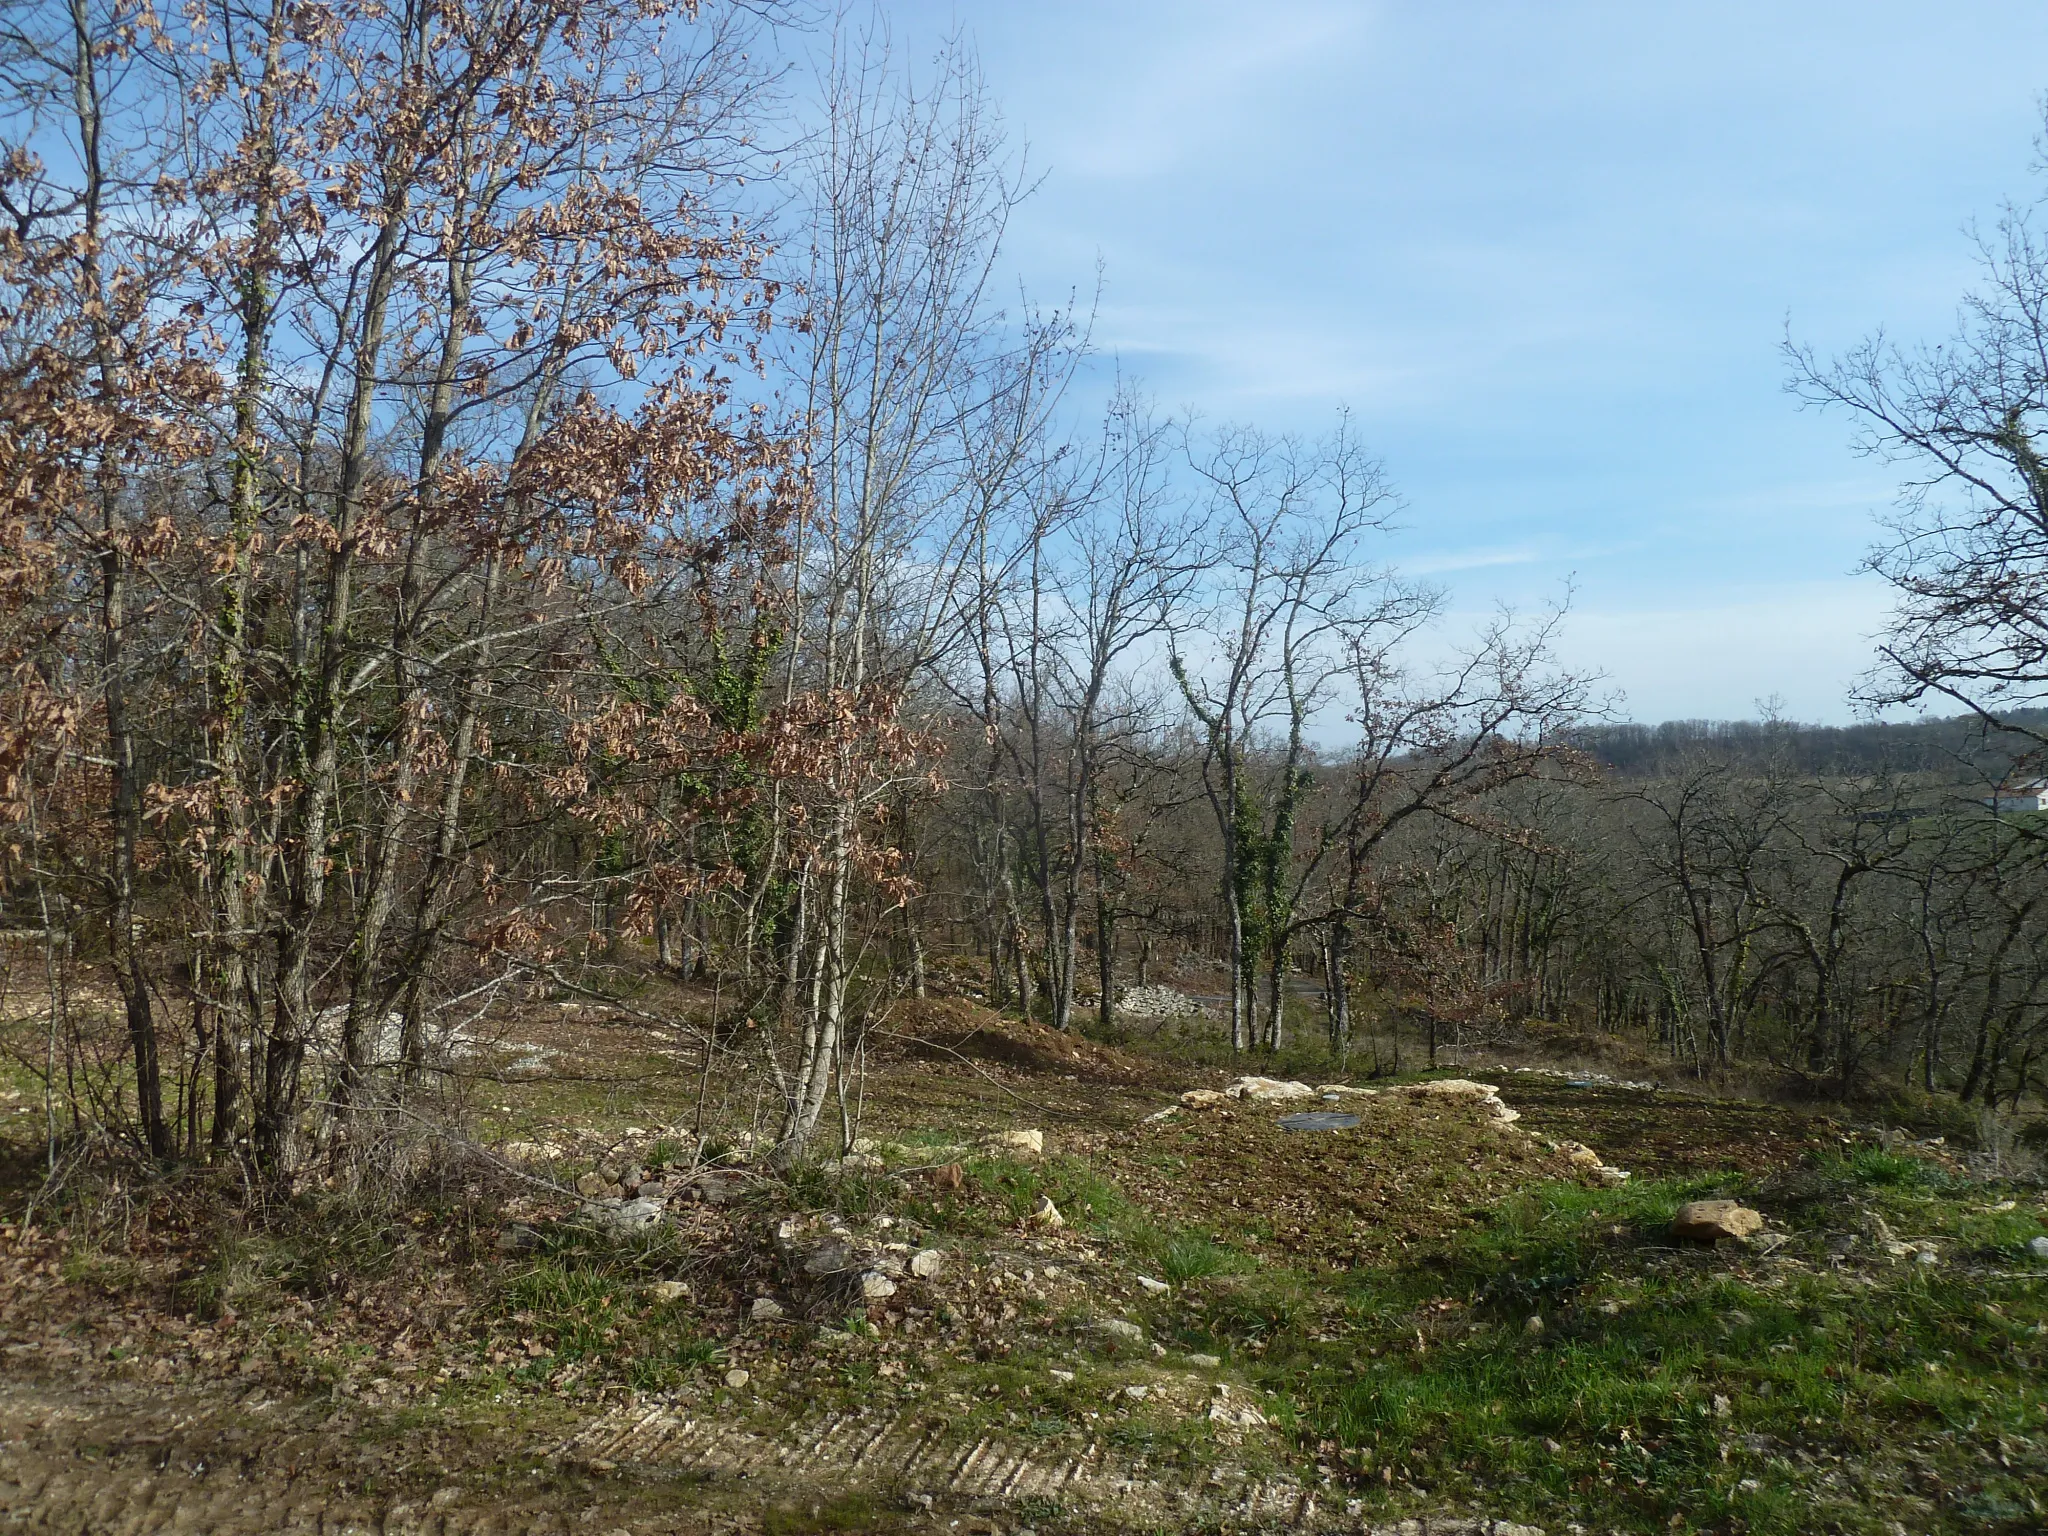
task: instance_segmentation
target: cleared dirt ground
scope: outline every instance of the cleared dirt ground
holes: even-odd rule
[[[958,999],[907,1009],[871,1040],[849,1107],[866,1150],[849,1166],[772,1180],[751,1167],[743,1132],[761,1088],[741,1072],[715,1073],[641,1001],[623,1010],[546,1004],[501,1021],[469,1083],[480,1152],[443,1152],[409,1198],[376,1206],[313,1187],[288,1207],[224,1222],[222,1192],[204,1185],[108,1188],[0,1234],[0,1509],[15,1529],[59,1531],[1035,1531],[1391,1528],[1404,1518],[1467,1533],[1496,1522],[1609,1530],[2029,1529],[2032,1469],[2048,1470],[2038,1399],[2045,1267],[2026,1259],[2043,1217],[2038,1188],[1970,1182],[1940,1148],[1885,1153],[1868,1134],[1812,1111],[1466,1066],[1523,1115],[1504,1127],[1467,1102],[1388,1094],[1345,1101],[1359,1127],[1309,1136],[1281,1129],[1282,1105],[1162,1111],[1223,1075],[1022,1025]],[[730,1200],[677,1205],[656,1237],[607,1240],[578,1224],[574,1179],[628,1161],[687,1170],[709,1157],[741,1176]],[[1681,1196],[1722,1191],[1769,1201],[1779,1243],[1757,1252],[1674,1247],[1662,1225]],[[805,1270],[806,1246],[834,1229],[864,1252],[935,1253],[937,1269],[867,1297]],[[1593,1186],[1559,1147],[1582,1141],[1636,1176],[1620,1191]],[[1830,1317],[1859,1296],[1902,1320],[1852,1343]],[[982,1137],[1027,1126],[1045,1133],[1044,1157],[985,1152]],[[1897,1427],[1881,1440],[1820,1424],[1854,1405]],[[1584,1380],[1575,1398],[1511,1385],[1529,1372]],[[1959,1413],[1976,1427],[1943,1442],[1927,1426]],[[1938,1264],[1897,1241],[1937,1233]]]

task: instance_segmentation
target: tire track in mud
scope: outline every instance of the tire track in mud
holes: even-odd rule
[[[1542,1536],[1535,1528],[1454,1515],[1376,1524],[1292,1477],[1229,1462],[1193,1468],[1157,1462],[1096,1438],[1047,1446],[1000,1434],[963,1436],[954,1422],[928,1412],[812,1411],[772,1433],[641,1402],[603,1412],[552,1442],[508,1433],[471,1441],[459,1467],[397,1467],[353,1439],[361,1423],[336,1424],[325,1402],[201,1401],[135,1391],[81,1392],[20,1382],[0,1384],[0,1530],[83,1536],[584,1536],[735,1536],[760,1529],[754,1515],[777,1500],[815,1500],[858,1491],[896,1495],[912,1529],[953,1530],[961,1512],[1014,1510],[1025,1501],[1057,1503],[1101,1529],[1288,1528],[1372,1536]],[[533,1477],[531,1489],[507,1488],[513,1473]]]
[[[1098,1439],[1051,1450],[993,1434],[964,1440],[944,1421],[922,1412],[883,1416],[863,1411],[809,1413],[775,1436],[740,1426],[642,1405],[613,1409],[558,1445],[555,1456],[606,1471],[626,1464],[709,1480],[744,1479],[817,1488],[867,1486],[945,1502],[1055,1500],[1133,1513],[1135,1507],[1182,1518],[1226,1516],[1265,1523],[1315,1526],[1321,1513],[1315,1493],[1295,1479],[1227,1464],[1190,1471],[1115,1451]]]

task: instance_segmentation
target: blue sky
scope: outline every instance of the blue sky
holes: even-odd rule
[[[887,9],[900,43],[913,51],[955,24],[973,38],[1004,118],[1048,179],[1013,224],[1008,264],[1036,295],[1052,299],[1106,271],[1097,341],[1166,406],[1278,430],[1320,431],[1349,405],[1408,505],[1391,557],[1446,584],[1465,622],[1499,602],[1535,607],[1575,582],[1568,659],[1604,671],[1631,718],[1744,717],[1773,695],[1797,718],[1840,721],[1885,612],[1883,588],[1854,572],[1893,477],[1848,452],[1849,422],[1799,411],[1782,391],[1784,331],[1831,352],[1880,324],[1902,338],[1941,336],[1973,274],[1967,227],[2034,193],[2041,90],[2048,87],[2048,6],[2038,3],[1581,3],[1577,0],[1266,0],[1257,7],[1198,0],[895,0]]]

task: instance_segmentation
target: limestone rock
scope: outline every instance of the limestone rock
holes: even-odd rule
[[[755,1299],[750,1308],[750,1320],[756,1322],[765,1322],[782,1320],[786,1315],[784,1308],[772,1297],[763,1296]]]
[[[727,1386],[736,1390],[747,1385],[751,1379],[749,1372],[744,1369],[736,1368],[727,1372],[724,1379]]]
[[[1219,1369],[1222,1363],[1220,1357],[1208,1354],[1191,1354],[1186,1358],[1189,1365],[1198,1369]]]
[[[1378,1090],[1362,1087],[1333,1083],[1320,1085],[1315,1090],[1318,1095],[1326,1099],[1334,1097],[1364,1097],[1377,1096]]]
[[[1402,1086],[1397,1091],[1410,1096],[1461,1100],[1479,1104],[1496,1122],[1510,1124],[1521,1119],[1520,1113],[1507,1105],[1499,1097],[1500,1090],[1497,1086],[1469,1079],[1451,1078]]]
[[[575,1189],[578,1194],[590,1199],[603,1198],[611,1182],[599,1173],[593,1172],[584,1174],[576,1180]]]
[[[1194,1089],[1182,1093],[1179,1100],[1180,1106],[1188,1108],[1205,1108],[1226,1102],[1226,1095],[1221,1091],[1210,1089]]]
[[[683,1196],[713,1205],[727,1204],[756,1184],[756,1176],[742,1169],[728,1168],[705,1168],[690,1176],[682,1185]]]
[[[1098,1331],[1122,1342],[1133,1343],[1143,1342],[1145,1330],[1137,1324],[1119,1319],[1108,1319],[1097,1323]]]
[[[1065,1220],[1050,1197],[1042,1195],[1037,1199],[1030,1219],[1033,1223],[1047,1230],[1056,1230],[1065,1226]]]
[[[1302,1082],[1248,1076],[1233,1081],[1222,1091],[1226,1097],[1254,1102],[1278,1102],[1317,1097],[1317,1090]]]
[[[2048,1260],[2048,1236],[2037,1236],[2029,1241],[2028,1249],[2032,1256],[2039,1259]]]
[[[665,1215],[663,1202],[657,1199],[635,1199],[630,1201],[608,1200],[586,1204],[581,1212],[584,1218],[602,1230],[615,1235],[627,1235],[647,1230],[660,1222]]]
[[[984,1146],[993,1151],[1018,1156],[1038,1157],[1044,1154],[1044,1133],[1037,1129],[1015,1129],[997,1133],[985,1139]]]
[[[1723,1238],[1742,1239],[1760,1231],[1765,1223],[1761,1214],[1734,1201],[1722,1199],[1690,1202],[1680,1208],[1672,1223],[1672,1232],[1675,1237],[1711,1242]]]
[[[1401,1091],[1411,1095],[1421,1096],[1481,1100],[1497,1098],[1500,1091],[1497,1086],[1467,1079],[1451,1078],[1406,1085]]]
[[[917,1278],[926,1279],[937,1277],[943,1266],[943,1255],[938,1249],[924,1249],[913,1254],[909,1262],[910,1273]]]
[[[1153,1278],[1140,1274],[1135,1277],[1142,1289],[1152,1294],[1163,1294],[1171,1288],[1165,1283]]]
[[[690,1288],[686,1283],[673,1280],[657,1281],[649,1286],[649,1296],[658,1303],[672,1303],[685,1298],[690,1294]]]
[[[805,1259],[803,1268],[807,1274],[819,1277],[845,1272],[856,1266],[856,1256],[851,1245],[843,1236],[833,1235],[821,1242]]]
[[[894,1281],[879,1270],[871,1269],[861,1274],[859,1283],[862,1299],[871,1302],[884,1300],[896,1293],[897,1287]]]

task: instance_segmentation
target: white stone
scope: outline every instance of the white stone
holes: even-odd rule
[[[1248,1076],[1236,1080],[1226,1086],[1223,1092],[1227,1097],[1254,1102],[1276,1102],[1316,1098],[1317,1090],[1302,1082]]]
[[[1102,1320],[1097,1326],[1100,1331],[1114,1338],[1127,1342],[1141,1342],[1144,1338],[1144,1331],[1140,1325],[1125,1320],[1115,1319]]]
[[[681,1281],[665,1280],[653,1283],[649,1288],[649,1294],[656,1302],[671,1303],[690,1295],[690,1287]]]
[[[1171,1288],[1165,1283],[1142,1274],[1136,1276],[1139,1285],[1150,1294],[1161,1294],[1166,1292]]]
[[[995,1151],[1028,1156],[1042,1156],[1044,1152],[1044,1132],[1038,1129],[1018,1129],[999,1132],[985,1139],[984,1145]]]
[[[943,1255],[939,1250],[927,1248],[916,1252],[909,1261],[909,1268],[912,1275],[922,1279],[928,1279],[937,1276],[943,1267]]]
[[[750,1320],[757,1322],[781,1320],[786,1316],[785,1310],[777,1301],[770,1297],[763,1296],[755,1299],[750,1310]]]
[[[1199,1369],[1219,1369],[1222,1363],[1220,1357],[1208,1354],[1190,1354],[1187,1358],[1189,1365]]]
[[[1240,1429],[1251,1429],[1265,1426],[1267,1421],[1262,1412],[1255,1406],[1249,1403],[1233,1401],[1220,1397],[1209,1406],[1208,1417],[1211,1421],[1229,1428]]]
[[[1141,1384],[1131,1384],[1123,1388],[1123,1392],[1126,1397],[1142,1401],[1149,1395],[1149,1387]]]
[[[1042,1195],[1038,1197],[1030,1219],[1037,1225],[1048,1230],[1056,1230],[1065,1226],[1065,1220],[1053,1201],[1047,1196]]]
[[[2048,1260],[2048,1236],[2038,1236],[2030,1240],[2028,1247],[2031,1254],[2037,1258]]]
[[[750,1374],[747,1370],[736,1368],[727,1372],[724,1379],[727,1386],[735,1390],[746,1386],[751,1379]]]
[[[877,1270],[870,1270],[863,1273],[860,1278],[860,1289],[863,1299],[870,1301],[879,1301],[894,1295],[897,1289],[895,1282],[886,1275]]]
[[[1413,1095],[1481,1100],[1497,1098],[1500,1091],[1497,1086],[1467,1079],[1452,1078],[1407,1085],[1399,1091]]]
[[[1048,1373],[1052,1379],[1064,1385],[1073,1383],[1076,1378],[1076,1373],[1070,1370],[1051,1368]]]

